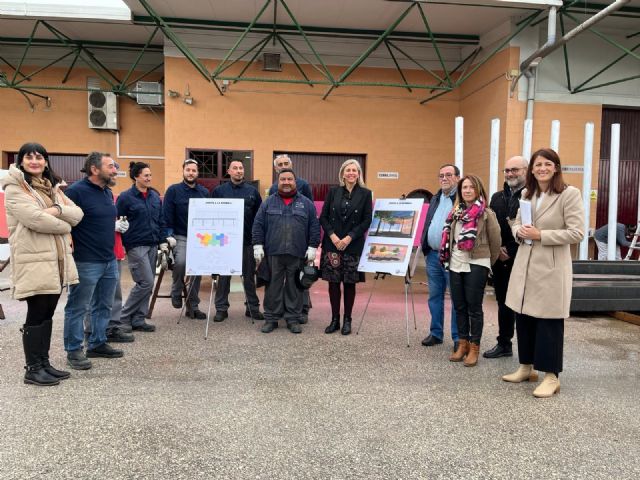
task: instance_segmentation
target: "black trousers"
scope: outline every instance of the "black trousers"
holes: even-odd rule
[[[298,288],[295,281],[295,276],[303,264],[304,259],[288,255],[275,255],[268,258],[271,271],[271,278],[265,289],[264,302],[264,314],[266,322],[273,322],[277,323],[280,318],[284,317],[287,323],[298,323],[301,319],[303,304],[303,291]]]
[[[516,327],[518,332],[517,339],[520,364],[532,364],[536,370],[558,374],[562,371],[563,363],[563,353],[564,319],[544,319],[516,313]]]
[[[25,298],[28,306],[25,324],[27,326],[36,326],[41,324],[45,321],[51,319],[56,309],[60,294],[40,294]]]
[[[259,310],[259,299],[256,293],[255,274],[256,265],[253,255],[253,248],[250,244],[243,246],[242,273],[242,278],[244,291],[246,295],[246,301],[248,301],[248,305],[245,305],[247,311],[251,310],[255,315]],[[231,276],[220,275],[218,281],[218,285],[215,296],[215,305],[216,311],[228,311],[230,305],[228,297],[230,292]]]
[[[461,273],[450,271],[450,290],[457,321],[459,339],[466,339],[473,343],[480,344],[483,327],[483,311],[482,306],[485,288],[489,271],[486,267],[470,264],[471,272],[461,272]]]
[[[494,287],[496,299],[498,306],[498,318],[499,332],[497,340],[500,345],[511,346],[513,335],[514,337],[515,314],[510,308],[505,305],[507,290],[513,264],[511,259],[506,262],[498,261],[492,266]]]

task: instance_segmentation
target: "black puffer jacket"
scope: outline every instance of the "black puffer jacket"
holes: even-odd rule
[[[517,252],[519,244],[514,239],[511,228],[507,219],[515,219],[519,208],[519,204],[522,188],[513,193],[505,181],[503,190],[495,193],[492,197],[490,203],[490,207],[495,213],[500,226],[502,242],[502,246],[506,247],[510,260],[514,259]]]

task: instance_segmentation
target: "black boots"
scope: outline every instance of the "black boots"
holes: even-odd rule
[[[340,328],[340,316],[338,315],[336,316],[332,316],[331,322],[327,328],[326,326],[325,332],[326,334],[330,334],[335,332],[339,330]]]
[[[60,380],[47,372],[44,367],[42,357],[43,344],[45,325],[31,326],[24,325],[22,329],[23,346],[26,360],[24,383],[42,386],[49,386],[59,384]],[[47,356],[48,359],[48,352],[46,352]]]
[[[341,332],[342,335],[349,335],[351,332],[351,328],[352,318],[350,317],[344,316],[343,320],[343,324]]]
[[[67,371],[57,369],[50,364],[49,359],[49,352],[51,340],[52,326],[52,320],[48,320],[42,323],[43,333],[41,355],[42,363],[44,370],[50,375],[61,380],[69,378],[71,374]]]

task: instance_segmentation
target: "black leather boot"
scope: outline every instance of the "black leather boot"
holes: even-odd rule
[[[29,327],[25,325],[21,330],[22,334],[24,352],[26,361],[24,383],[28,384],[32,384],[40,386],[49,386],[59,384],[60,380],[52,376],[44,369],[40,355],[40,351],[42,339],[42,325]]]
[[[326,326],[325,332],[326,334],[330,334],[335,332],[339,330],[340,328],[340,316],[338,315],[336,316],[332,316],[331,322],[327,328]]]
[[[43,332],[42,339],[42,343],[40,353],[43,368],[50,375],[61,380],[67,379],[71,376],[70,372],[57,369],[50,364],[49,357],[49,352],[51,340],[52,328],[52,320],[48,320],[42,323]]]
[[[343,320],[343,324],[341,332],[342,335],[349,335],[351,332],[351,328],[352,318],[350,317],[344,316]]]

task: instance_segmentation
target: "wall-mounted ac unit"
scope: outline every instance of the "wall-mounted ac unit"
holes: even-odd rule
[[[158,82],[143,82],[141,81],[136,83],[136,86],[134,90],[137,104],[151,106],[159,106],[163,105],[163,85]],[[141,92],[143,93],[136,93]]]
[[[118,130],[117,103],[117,97],[113,92],[90,91],[88,93],[88,124],[89,128],[97,129],[114,130]]]

